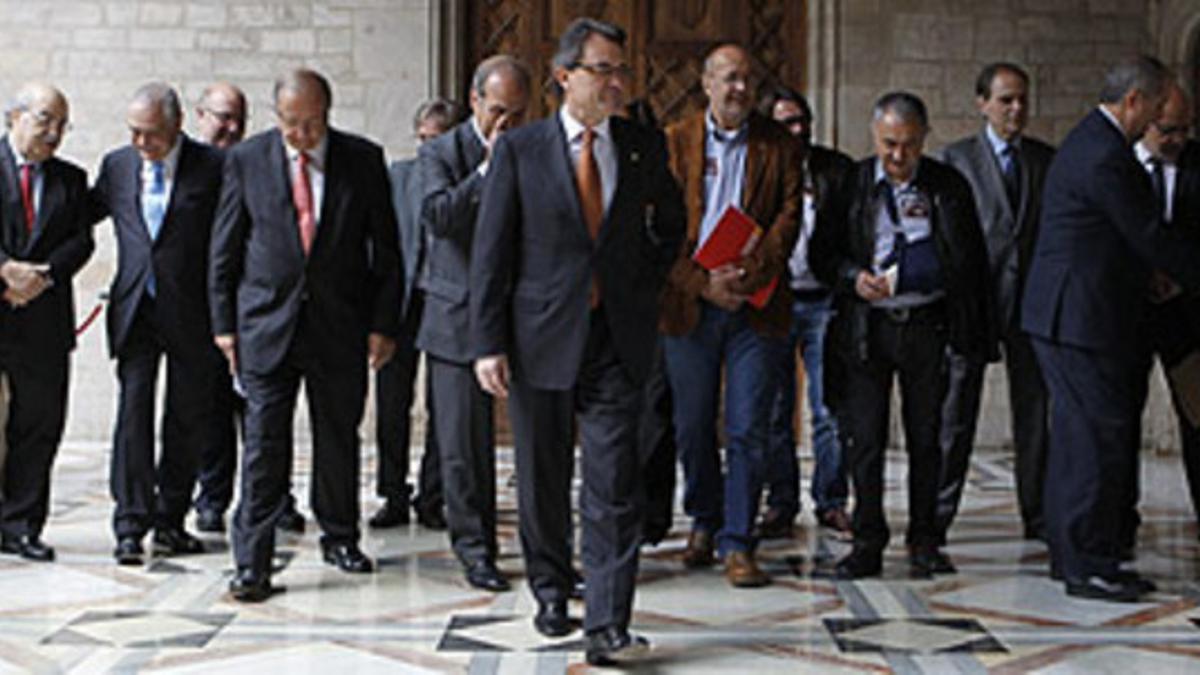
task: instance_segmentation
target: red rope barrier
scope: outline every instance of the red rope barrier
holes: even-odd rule
[[[103,310],[105,302],[102,300],[97,302],[82,323],[77,326],[75,330],[75,334],[77,337],[83,334],[95,321]]]

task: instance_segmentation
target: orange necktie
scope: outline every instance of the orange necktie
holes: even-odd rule
[[[582,145],[576,168],[576,180],[582,211],[589,234],[594,242],[598,237],[603,220],[604,209],[602,187],[598,165],[593,150],[595,131],[587,126],[582,135]],[[598,279],[593,275],[588,300],[590,308],[594,309],[600,304],[600,291]]]
[[[293,181],[293,202],[297,212],[297,219],[299,232],[303,250],[306,257],[310,253],[315,236],[316,228],[314,213],[312,190],[307,169],[309,161],[306,152],[300,152],[298,156],[298,171]]]

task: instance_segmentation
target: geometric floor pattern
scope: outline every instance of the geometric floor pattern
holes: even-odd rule
[[[910,579],[903,549],[905,460],[902,453],[889,454],[887,506],[894,535],[881,579],[835,582],[823,574],[848,547],[817,528],[807,508],[792,539],[764,542],[759,556],[775,583],[764,589],[732,589],[717,569],[685,570],[679,560],[689,525],[681,513],[668,540],[643,552],[633,630],[649,637],[655,647],[639,671],[658,673],[1200,673],[1200,556],[1195,519],[1176,456],[1144,456],[1142,466],[1142,524],[1135,566],[1160,588],[1140,604],[1118,605],[1070,598],[1048,577],[1046,547],[1023,539],[1014,506],[1009,454],[982,452],[975,456],[961,512],[946,548],[960,572],[930,580]],[[119,567],[112,561],[111,506],[107,485],[108,447],[75,444],[63,447],[56,468],[52,515],[44,539],[57,548],[58,562],[39,565],[0,555],[0,672],[302,673],[577,673],[585,670],[580,632],[550,641],[531,627],[534,604],[522,579],[509,449],[502,450],[497,486],[500,509],[500,564],[515,590],[494,596],[465,584],[443,534],[411,525],[385,532],[364,530],[363,546],[380,564],[375,575],[342,575],[321,562],[311,518],[307,534],[280,538],[275,581],[288,589],[262,605],[244,606],[231,601],[225,591],[232,572],[228,546],[220,535],[205,535],[206,554],[149,561],[144,567]],[[375,509],[373,452],[366,448],[362,498],[364,518]],[[305,503],[309,460],[305,448],[297,454],[296,495]],[[804,456],[801,475],[811,475],[811,458]],[[582,604],[571,603],[572,616],[582,617]]]

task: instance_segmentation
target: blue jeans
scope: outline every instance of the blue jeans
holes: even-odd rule
[[[674,401],[673,417],[678,449],[685,475],[684,510],[693,520],[693,528],[715,534],[719,553],[754,550],[753,532],[764,479],[770,406],[776,387],[775,366],[787,343],[782,339],[761,336],[748,326],[745,310],[729,313],[701,300],[701,318],[694,331],[683,337],[665,337],[664,346],[668,376]],[[726,457],[724,473],[717,445],[716,425],[723,364],[725,372],[725,425]]]
[[[796,450],[796,434],[792,424],[797,392],[794,378],[796,347],[799,346],[807,383],[807,395],[812,424],[812,443],[815,465],[811,488],[811,495],[818,514],[830,509],[846,507],[848,490],[835,418],[830,413],[823,403],[822,365],[825,334],[831,315],[831,297],[809,301],[797,300],[793,305],[793,319],[788,348],[780,353],[777,369],[781,376],[779,389],[772,406],[768,468],[768,506],[780,511],[786,516],[794,517],[800,511],[799,488],[799,469]]]

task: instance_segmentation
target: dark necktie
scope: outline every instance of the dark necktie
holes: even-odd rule
[[[1008,144],[1003,151],[1003,156],[1007,159],[1003,164],[1003,176],[1006,194],[1010,204],[1014,211],[1020,206],[1020,171],[1019,152],[1014,145]]]
[[[306,152],[299,152],[298,157],[298,170],[293,181],[293,203],[297,212],[297,223],[303,251],[306,257],[310,254],[316,230],[312,191],[309,175],[307,171],[309,160]]]
[[[35,206],[33,196],[33,182],[34,166],[30,163],[21,164],[20,171],[20,184],[22,200],[24,211],[26,231],[28,235],[32,233],[36,222]]]
[[[1160,215],[1165,222],[1167,215],[1166,206],[1166,190],[1165,175],[1163,163],[1158,157],[1151,157],[1148,161],[1150,168],[1150,174],[1157,206]]]

